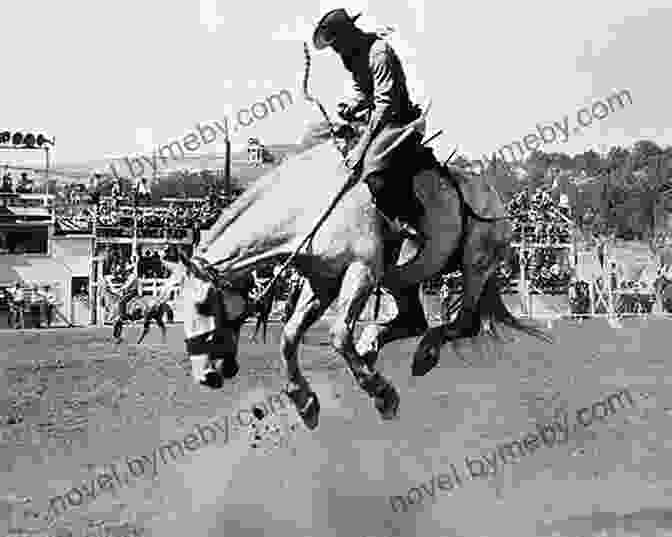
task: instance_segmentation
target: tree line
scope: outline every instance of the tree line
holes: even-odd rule
[[[516,193],[525,190],[532,192],[538,188],[547,189],[555,182],[568,194],[577,224],[583,229],[589,227],[603,232],[612,231],[625,238],[645,238],[655,232],[658,217],[664,213],[665,197],[668,190],[672,191],[672,147],[663,148],[650,140],[640,140],[629,148],[619,146],[611,147],[607,153],[601,155],[592,149],[573,156],[560,152],[545,153],[539,150],[534,151],[524,160],[514,163],[509,163],[494,155],[483,172],[507,201]],[[460,154],[451,163],[462,168],[471,168],[475,163]]]

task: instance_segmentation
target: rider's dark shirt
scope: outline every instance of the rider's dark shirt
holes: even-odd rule
[[[404,123],[412,120],[412,104],[409,97],[405,75],[400,60],[390,45],[384,40],[379,38],[374,34],[365,34],[361,48],[349,57],[342,57],[345,67],[353,76],[355,96],[349,103],[353,111],[359,111],[369,107],[373,109],[370,123],[374,124],[380,121],[384,124],[390,122]]]

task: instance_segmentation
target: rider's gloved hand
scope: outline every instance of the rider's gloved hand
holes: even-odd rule
[[[351,107],[346,103],[338,103],[337,108],[337,115],[343,120],[348,122],[354,120],[354,115]]]
[[[338,138],[344,138],[352,136],[353,130],[349,124],[346,123],[335,126],[334,131],[334,136]]]
[[[352,156],[348,155],[344,162],[345,167],[347,168],[351,171],[355,171],[361,164],[362,160],[361,158],[355,155]]]

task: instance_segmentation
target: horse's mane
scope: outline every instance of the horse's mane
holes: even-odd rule
[[[278,175],[288,169],[296,158],[308,153],[317,146],[321,146],[329,140],[330,134],[328,126],[325,121],[309,125],[299,145],[299,150],[296,155],[287,159],[277,167],[264,174],[250,185],[232,204],[222,210],[219,217],[206,236],[206,240],[201,242],[207,244],[210,238],[214,239],[233,223],[247,209],[260,198],[262,193],[266,192],[271,185],[276,181]]]
[[[347,180],[347,170],[342,167],[340,156],[336,148],[319,137],[311,136],[301,144],[301,152],[288,158],[278,166],[260,177],[243,194],[221,213],[217,221],[209,231],[204,233],[196,253],[210,262],[217,264],[241,258],[249,259],[257,255],[268,256],[280,255],[286,250],[292,251],[295,240],[301,241]]]

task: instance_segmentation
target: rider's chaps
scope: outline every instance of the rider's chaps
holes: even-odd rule
[[[424,207],[415,194],[413,182],[414,176],[419,172],[439,165],[431,149],[420,145],[421,135],[415,133],[405,141],[384,168],[368,174],[364,179],[368,186],[374,199],[375,205],[387,216],[393,218],[397,216],[411,224],[415,224],[424,211]]]

